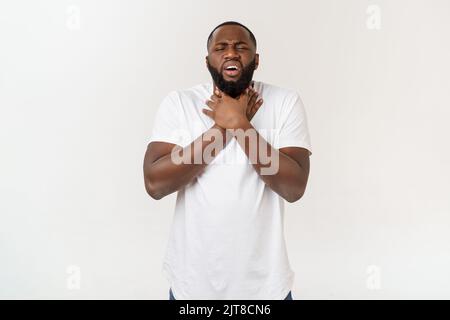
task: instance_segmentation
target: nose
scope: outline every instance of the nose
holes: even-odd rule
[[[224,56],[229,59],[234,58],[239,58],[239,55],[236,50],[233,46],[229,46],[226,50]]]

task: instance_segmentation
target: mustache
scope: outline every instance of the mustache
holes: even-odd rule
[[[236,98],[240,96],[250,84],[252,80],[254,71],[256,66],[256,58],[254,58],[248,65],[243,67],[240,77],[235,81],[228,81],[224,78],[222,73],[216,68],[210,65],[209,60],[207,64],[208,69],[214,81],[218,88],[226,94],[232,97],[232,98]]]

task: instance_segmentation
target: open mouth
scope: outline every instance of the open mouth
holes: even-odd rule
[[[233,64],[229,64],[229,65],[224,67],[223,72],[226,75],[230,77],[235,77],[239,75],[241,71],[239,66],[237,64],[231,65]]]

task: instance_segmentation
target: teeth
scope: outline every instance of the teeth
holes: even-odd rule
[[[235,66],[230,66],[225,69],[227,70],[235,70],[239,69]]]

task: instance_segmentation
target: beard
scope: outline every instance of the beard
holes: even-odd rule
[[[252,80],[252,79],[256,64],[256,60],[255,58],[246,66],[244,66],[240,76],[236,81],[226,81],[223,76],[223,74],[219,72],[219,70],[211,66],[207,60],[207,66],[210,73],[214,82],[221,91],[233,98],[238,98],[249,86]]]

